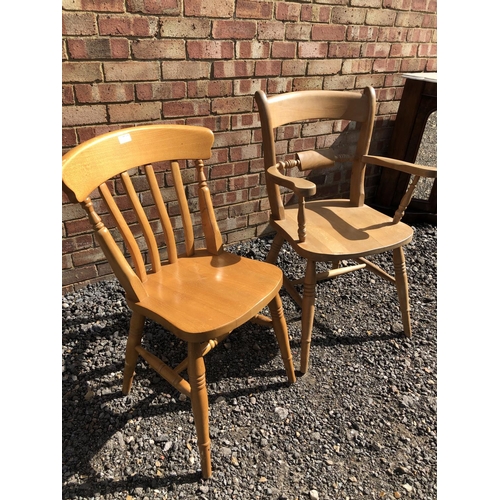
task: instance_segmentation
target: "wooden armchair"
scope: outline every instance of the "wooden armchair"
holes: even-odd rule
[[[233,330],[248,321],[267,322],[274,327],[289,383],[295,381],[287,329],[279,294],[282,284],[282,272],[274,265],[245,258],[224,251],[205,176],[203,160],[211,156],[213,133],[206,128],[180,125],[152,125],[125,129],[105,134],[83,143],[64,155],[62,165],[63,188],[72,199],[81,203],[95,232],[95,237],[126,294],[127,302],[132,312],[125,356],[123,393],[128,394],[131,389],[136,362],[140,354],[156,371],[179,391],[191,399],[201,461],[203,478],[211,477],[210,441],[204,356]],[[187,343],[187,358],[173,369],[141,346],[145,317],[153,320]],[[194,160],[198,177],[198,200],[206,248],[195,248],[195,232],[181,175],[180,160]],[[164,175],[165,165],[169,165],[178,207],[171,201],[178,215],[171,220],[156,176]],[[135,181],[148,186],[148,191],[136,192]],[[183,253],[178,252],[175,236],[183,239]],[[144,174],[135,179],[128,171],[138,168]],[[272,319],[258,314],[268,305]],[[104,223],[114,220],[117,229],[108,229]],[[112,237],[120,232],[124,243]],[[187,368],[188,381],[180,375]],[[151,215],[160,220],[150,224]],[[103,199],[97,199],[96,188]],[[156,242],[164,241],[163,247]]]
[[[420,177],[436,177],[438,169],[383,157],[368,155],[375,115],[375,93],[373,88],[367,86],[362,93],[343,91],[298,91],[267,97],[263,91],[257,91],[255,97],[260,117],[261,125],[267,188],[271,212],[270,224],[277,231],[266,261],[275,263],[283,243],[287,241],[296,252],[306,260],[305,277],[294,281],[284,277],[285,288],[302,309],[301,360],[301,372],[305,373],[308,367],[315,303],[315,288],[318,281],[335,277],[344,273],[365,268],[394,284],[397,290],[405,335],[411,337],[409,295],[403,247],[412,240],[413,229],[400,221]],[[357,122],[348,129],[357,131],[357,141],[347,153],[337,152],[333,147],[293,153],[293,158],[277,163],[275,133],[286,125],[309,120],[337,120]],[[393,218],[365,205],[364,181],[367,163],[406,172],[414,176]],[[292,168],[304,171],[330,168],[336,163],[347,161],[352,163],[349,199],[320,199],[304,201],[316,193],[316,185],[305,178],[286,175],[286,170]],[[392,250],[395,273],[393,277],[365,257]],[[295,196],[296,204],[285,206],[281,198],[281,188],[288,188]],[[316,262],[332,262],[332,269],[322,273],[316,273]],[[340,263],[346,260],[355,261],[353,265],[340,267]],[[296,285],[303,285],[303,295],[299,294]],[[283,145],[281,140],[281,152],[287,154]],[[284,133],[279,137],[290,137]]]

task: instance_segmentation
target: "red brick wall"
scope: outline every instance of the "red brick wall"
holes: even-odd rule
[[[216,133],[209,174],[214,203],[225,242],[230,243],[264,234],[267,228],[268,206],[262,175],[263,167],[258,116],[254,106],[253,94],[259,88],[271,94],[304,89],[360,89],[369,84],[376,88],[378,105],[372,152],[383,153],[387,148],[404,81],[400,74],[406,72],[437,71],[436,48],[436,0],[302,0],[297,2],[237,0],[63,0],[62,22],[63,90],[63,152],[96,135],[119,128],[154,122],[172,122],[207,126]],[[63,291],[107,277],[110,271],[94,241],[82,209],[72,204],[63,195]],[[308,143],[322,145],[332,136],[319,129],[303,133]],[[339,175],[324,180],[341,193],[345,194],[345,179]],[[373,169],[367,177],[367,196],[373,195],[379,172]]]

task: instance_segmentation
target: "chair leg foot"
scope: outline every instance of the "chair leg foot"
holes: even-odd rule
[[[189,382],[191,386],[191,401],[196,430],[201,463],[202,477],[206,479],[212,476],[211,460],[208,411],[208,396],[206,387],[205,368],[202,345],[197,343],[188,343],[188,372]]]
[[[400,247],[393,250],[393,260],[394,264],[396,285],[404,331],[406,337],[410,338],[412,334],[410,318],[410,306],[408,288],[408,282],[405,261],[404,251],[402,247]]]
[[[283,311],[282,302],[278,293],[272,300],[269,305],[269,307],[271,314],[273,326],[280,350],[286,373],[290,384],[294,383],[296,380],[291,351],[289,341],[288,330]]]
[[[127,396],[130,392],[135,373],[135,369],[138,357],[138,353],[135,348],[140,345],[142,338],[144,329],[145,317],[139,313],[132,312],[126,348],[124,373],[123,378],[122,393]]]
[[[302,319],[301,326],[302,330],[301,337],[301,348],[300,371],[304,374],[307,372],[308,368],[310,352],[310,348],[315,308],[316,265],[315,261],[307,260],[306,271],[304,283],[304,289],[302,301]]]

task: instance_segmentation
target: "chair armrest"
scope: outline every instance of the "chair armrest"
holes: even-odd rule
[[[301,171],[333,166],[336,161],[349,161],[353,159],[353,157],[345,154],[337,154],[330,148],[323,148],[325,149],[311,150],[296,153],[297,160],[299,161],[298,167]]]
[[[271,180],[277,184],[292,190],[297,196],[302,197],[313,196],[316,192],[316,185],[312,182],[306,179],[298,177],[289,177],[284,175],[280,172],[277,164],[267,169],[267,173],[271,178]]]
[[[364,162],[376,165],[401,171],[413,175],[421,177],[437,178],[437,168],[432,166],[425,166],[391,158],[371,155],[364,155],[363,160]]]

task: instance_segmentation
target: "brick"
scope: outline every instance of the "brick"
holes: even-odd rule
[[[366,58],[384,58],[388,57],[391,49],[391,44],[387,43],[367,43],[362,46],[361,57]]]
[[[361,53],[361,43],[352,43],[342,43],[338,44],[334,43],[330,44],[328,52],[328,58],[338,58],[342,59],[349,58],[359,58]]]
[[[401,61],[400,70],[402,72],[421,72],[425,71],[426,67],[426,59],[419,60],[421,59],[404,59]]]
[[[313,25],[311,35],[311,40],[316,41],[320,41],[324,40],[331,41],[340,41],[344,40],[346,32],[346,26],[328,25]]]
[[[299,3],[285,2],[276,2],[276,19],[284,21],[299,21],[300,18],[301,6]]]
[[[62,17],[62,34],[70,36],[97,35],[96,15],[90,12],[63,12]]]
[[[372,70],[373,61],[370,59],[355,59],[351,60],[349,59],[344,61],[343,60],[342,69],[342,73],[347,74],[370,73]]]
[[[185,116],[201,116],[210,114],[210,104],[208,100],[198,100],[190,99],[192,100],[180,101],[163,102],[163,113],[166,118]]]
[[[305,77],[303,78],[294,78],[293,83],[293,91],[310,90],[321,90],[323,86],[323,79],[320,77]]]
[[[193,61],[169,61],[162,63],[162,76],[164,80],[188,80],[210,78],[210,73],[211,63],[207,62]]]
[[[257,25],[255,21],[240,21],[218,20],[213,21],[212,36],[216,39],[253,39],[257,32]]]
[[[257,22],[257,38],[260,40],[279,40],[283,39],[285,32],[285,27],[283,23],[274,21],[267,22]]]
[[[127,0],[127,11],[135,13],[173,15],[181,15],[181,4],[180,0]]]
[[[260,127],[260,120],[257,113],[250,114],[241,114],[235,115],[231,117],[231,129],[234,130],[247,129]],[[251,139],[249,142],[253,142]]]
[[[434,14],[425,14],[422,23],[422,27],[427,28],[437,28],[437,16]]]
[[[106,258],[100,247],[98,247],[72,253],[72,260],[75,267],[84,266],[88,264],[99,262],[106,260]]]
[[[346,32],[346,41],[376,41],[377,39],[380,28],[371,26],[348,26]]]
[[[156,83],[139,83],[135,85],[136,94],[139,101],[168,100],[186,98],[186,82],[158,82]]]
[[[425,69],[426,72],[437,72],[437,59],[431,59],[427,61],[427,63]]]
[[[287,76],[304,75],[306,74],[307,60],[302,60],[295,59],[293,60],[287,60],[283,61],[282,66],[282,73],[281,71],[282,76]]]
[[[288,59],[296,57],[297,46],[296,42],[283,42],[275,41],[272,45],[272,58],[283,59],[289,58]]]
[[[218,78],[250,77],[255,76],[254,71],[255,63],[251,61],[215,61],[213,64],[213,77]]]
[[[350,5],[354,7],[376,8],[381,8],[382,6],[382,0],[351,0]]]
[[[160,76],[159,63],[153,62],[125,61],[127,62],[104,63],[104,73],[107,81],[126,81],[133,82],[137,81],[158,80]]]
[[[83,11],[104,12],[124,12],[124,5],[123,0],[63,0],[62,4],[63,10],[79,10]]]
[[[106,106],[102,105],[92,105],[90,106],[64,106],[62,109],[62,125],[66,127],[71,126],[89,124],[105,123],[107,120]]]
[[[261,90],[265,91],[266,85],[266,79],[243,79],[239,80],[234,80],[234,96],[247,95],[254,95],[257,90]]]
[[[218,98],[212,100],[212,112],[216,114],[225,114],[245,112],[252,111],[253,107],[253,97],[250,96],[246,97]]]
[[[195,38],[202,39],[206,38],[210,35],[211,25],[211,21],[208,19],[198,19],[171,17],[161,19],[160,37],[185,38]]]
[[[233,177],[229,179],[229,190],[232,191],[240,190],[257,186],[259,184],[260,178],[259,174],[250,174],[246,175],[237,177]]]
[[[62,103],[63,105],[67,105],[74,104],[75,102],[73,90],[73,86],[71,85],[63,85],[62,92]]]
[[[93,243],[93,239],[92,234],[83,235],[77,236],[70,238],[66,238],[62,240],[62,253],[65,254],[74,252],[80,250],[84,250],[92,247]]]
[[[161,108],[161,104],[156,102],[142,102],[140,103],[112,104],[108,106],[109,112],[109,118],[111,123],[133,122],[144,121],[159,120],[161,117],[160,112]]]
[[[431,42],[433,34],[433,30],[427,29],[420,29],[417,28],[408,30],[406,41],[408,42],[423,43],[427,43]]]
[[[414,28],[417,27],[421,27],[423,22],[424,16],[422,13],[408,12],[398,12],[396,18],[395,25],[398,26]]]
[[[290,92],[292,89],[292,78],[273,78],[268,81],[268,94],[272,95],[281,93],[286,92]]]
[[[236,0],[236,18],[268,19],[272,19],[273,6],[273,2],[269,1],[261,1],[255,0],[251,1],[245,0]]]
[[[139,36],[152,37],[158,32],[158,19],[152,16],[128,15],[105,15],[99,17],[98,21],[99,31],[100,35],[119,36]]]
[[[226,132],[221,134],[215,134],[214,144],[213,148],[219,148],[240,145],[249,143],[251,138],[251,134],[250,130],[241,130],[237,131]]]
[[[186,16],[203,17],[229,18],[233,16],[235,8],[235,0],[184,0],[184,12]]]
[[[230,147],[230,161],[241,161],[246,159],[250,159],[262,156],[261,144],[251,144],[246,146]]]
[[[307,59],[312,58],[326,58],[328,51],[328,43],[324,42],[299,42],[298,51],[299,57]]]
[[[333,76],[324,77],[324,81],[323,85],[325,90],[348,90],[354,88],[356,77],[352,75],[339,75]]]
[[[346,26],[356,24],[365,24],[365,17],[367,16],[367,12],[371,12],[364,9],[357,8],[339,7],[332,7],[332,19],[331,21],[333,25],[341,25]],[[366,22],[369,24],[376,24],[374,23]]]
[[[225,163],[213,166],[210,171],[210,178],[226,178],[231,177],[237,175],[243,175],[248,173],[248,162],[239,162],[231,163],[225,162]]]
[[[263,41],[254,40],[250,41],[236,41],[236,57],[239,59],[265,59],[269,58],[270,54],[271,44],[267,41]]]
[[[401,59],[397,58],[392,59],[377,59],[373,61],[373,73],[386,72],[399,72],[401,65]]]
[[[332,121],[321,121],[319,122],[311,123],[307,123],[302,126],[302,133],[304,137],[312,136],[316,136],[328,134],[332,134],[332,128],[333,124]]]
[[[380,89],[377,89],[377,102],[387,101],[391,101],[396,100],[396,89],[392,88],[386,89],[382,88],[378,88]],[[373,85],[371,86],[375,86],[377,85]]]
[[[375,88],[384,86],[385,76],[383,75],[361,75],[356,77],[356,81],[355,88],[363,88],[367,86],[371,86]]]
[[[76,131],[75,130],[71,128],[72,129],[63,129],[62,132],[62,143],[63,147],[73,147],[77,145]]]
[[[269,61],[261,60],[256,62],[255,69],[255,76],[279,76],[281,73],[281,60],[273,60]]]
[[[399,101],[391,101],[387,102],[380,102],[379,105],[378,115],[381,115],[396,114],[399,106]]]
[[[331,9],[329,6],[309,5],[302,5],[301,10],[300,18],[302,22],[308,21],[309,22],[314,22],[327,23],[330,21],[331,13]]]
[[[188,81],[188,97],[192,98],[211,97],[231,96],[233,93],[233,82],[228,80],[215,80],[213,81],[205,80]]]
[[[416,44],[410,44],[406,43],[404,44],[391,44],[391,48],[389,56],[392,57],[414,57],[417,55],[417,51],[418,45]]]
[[[408,33],[408,29],[400,27],[382,27],[378,29],[378,42],[404,42],[406,39]]]
[[[234,43],[231,41],[195,40],[187,42],[187,51],[189,59],[232,59],[234,56]]]
[[[393,26],[396,18],[397,13],[396,12],[384,9],[378,9],[374,10],[368,10],[366,16],[366,25],[383,26]]]
[[[184,40],[160,40],[157,39],[153,40],[136,40],[132,42],[131,47],[133,56],[138,59],[158,60],[159,59],[185,59],[185,44]]]
[[[410,10],[411,6],[412,0],[383,0],[383,7],[385,8],[399,10]]]
[[[127,59],[129,56],[129,47],[128,40],[124,39],[113,39],[100,38],[96,39],[68,39],[67,43],[69,54],[72,59],[92,59],[96,60],[107,59]]]
[[[285,37],[288,40],[303,40],[310,41],[312,27],[310,23],[294,23],[292,24],[287,24],[286,28]]]
[[[97,276],[97,272],[94,266],[84,266],[86,267],[76,269],[64,270],[62,273],[62,285],[65,286],[76,283],[81,283]]]
[[[339,73],[342,67],[342,61],[339,59],[335,59],[331,60],[325,59],[326,60],[309,61],[307,67],[307,75],[333,75]]]
[[[102,103],[109,102],[132,101],[134,98],[134,89],[132,84],[106,84],[94,84],[90,85],[86,84],[80,85],[75,85],[75,92],[78,103]]]

